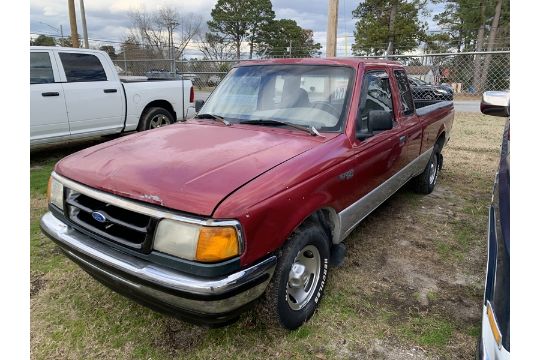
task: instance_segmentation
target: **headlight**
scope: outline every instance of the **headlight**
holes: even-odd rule
[[[158,251],[189,260],[193,260],[203,262],[215,262],[225,260],[231,258],[240,254],[240,246],[236,228],[229,226],[204,226],[166,219],[164,219],[159,222],[154,241],[154,249]]]
[[[435,89],[436,92],[443,94],[447,94],[448,92],[446,90],[440,89]]]
[[[63,210],[63,185],[57,180],[52,176],[49,179],[48,185],[47,194],[48,203],[52,204],[59,208],[59,209]]]

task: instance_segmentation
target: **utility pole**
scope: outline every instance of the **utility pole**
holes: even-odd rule
[[[391,6],[389,24],[389,41],[387,50],[386,55],[393,55],[394,53],[394,41],[395,35],[394,37],[395,27],[395,21],[397,10],[397,5],[396,1],[393,1]]]
[[[338,18],[338,0],[329,0],[328,5],[328,18],[327,31],[326,54],[327,57],[336,57],[337,28]]]
[[[80,8],[82,21],[83,33],[84,42],[84,46],[87,50],[89,47],[87,30],[86,18],[85,13],[84,0],[80,0]]]
[[[43,24],[49,27],[57,32],[61,33],[60,34],[61,43],[63,43],[64,34],[63,33],[63,28],[61,24],[59,27],[59,29],[52,26],[48,24],[41,21],[38,22],[42,24]]]
[[[292,40],[289,40],[289,58],[293,57],[292,56]]]
[[[79,46],[76,18],[74,0],[68,0],[68,7],[70,23],[72,48],[73,47],[78,48]]]

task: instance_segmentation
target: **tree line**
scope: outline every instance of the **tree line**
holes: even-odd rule
[[[355,43],[352,47],[354,55],[380,56],[384,54],[390,55],[407,53],[419,48],[425,53],[454,53],[490,51],[510,48],[510,0],[366,0],[359,4],[353,12],[353,17],[357,19],[354,32]],[[440,64],[454,69],[454,79],[467,85],[472,91],[477,93],[492,86],[499,88],[509,87],[508,80],[509,74],[504,73],[510,64],[499,64],[498,68],[492,64],[493,54],[484,55],[466,55],[459,58],[452,58],[447,64]],[[428,31],[428,24],[424,19],[430,16],[429,5],[439,6],[443,9],[432,17],[441,31],[433,32]],[[443,57],[433,62],[445,61]],[[473,68],[462,65],[471,63]]]
[[[243,46],[248,48],[248,58],[270,56],[309,57],[320,54],[321,45],[313,40],[312,30],[302,28],[293,19],[277,19],[270,0],[218,0],[211,12],[211,18],[204,27],[201,17],[192,14],[182,15],[172,6],[162,6],[152,13],[139,9],[129,13],[131,25],[128,35],[121,45],[122,51],[144,51],[147,55],[158,56],[162,54],[169,58],[180,59],[189,43],[193,42],[206,59],[213,60],[241,59]]]
[[[482,51],[489,51],[500,48],[509,48],[510,14],[510,0],[364,0],[353,11],[353,18],[357,19],[355,26],[353,52],[357,55],[364,55],[403,54],[420,47],[427,53]],[[440,30],[435,33],[428,31],[428,23],[424,19],[430,16],[429,5],[439,6],[444,5],[441,12],[434,15],[432,19],[438,26]]]
[[[301,28],[293,19],[277,19],[270,0],[218,0],[211,12],[211,19],[205,23],[200,16],[184,13],[172,6],[161,6],[156,11],[136,10],[129,13],[130,29],[117,54],[114,46],[101,46],[112,58],[143,59],[183,59],[188,44],[195,45],[205,59],[219,61],[241,58],[243,48],[247,50],[247,57],[312,57],[320,54],[321,45],[313,40],[313,30]],[[510,0],[363,0],[351,13],[355,20],[353,54],[372,56],[403,54],[420,48],[425,53],[488,51],[504,48],[509,50],[510,14]],[[482,89],[486,83],[491,67],[492,55],[471,57],[475,77],[468,82],[476,89]],[[30,41],[35,45],[59,45],[70,46],[70,38],[57,39],[41,36]],[[435,5],[439,10],[431,17],[440,30],[431,33],[425,20],[431,16],[430,9]]]

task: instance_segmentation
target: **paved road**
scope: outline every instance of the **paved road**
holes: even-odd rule
[[[461,100],[457,101],[454,101],[454,107],[456,112],[471,112],[480,114],[480,101],[478,100]]]
[[[210,94],[210,92],[202,91],[197,91],[195,88],[195,98],[196,100],[203,99],[201,100],[206,100]]]
[[[467,112],[480,113],[480,100],[459,100],[454,102],[454,107],[456,112]],[[206,100],[210,93],[206,91],[199,91],[195,90],[195,98],[198,99]]]

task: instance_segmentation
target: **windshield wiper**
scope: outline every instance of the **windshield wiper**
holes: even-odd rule
[[[226,120],[222,117],[218,115],[207,113],[203,113],[205,114],[199,114],[195,116],[195,118],[200,119],[211,119],[216,120],[221,122],[227,126],[230,126],[231,124],[230,122]]]
[[[261,119],[257,120],[243,120],[238,123],[243,124],[268,125],[270,126],[275,125],[282,125],[292,127],[299,130],[307,132],[313,136],[319,136],[324,137],[317,131],[315,127],[311,126],[307,127],[302,126],[287,122],[271,119]]]

